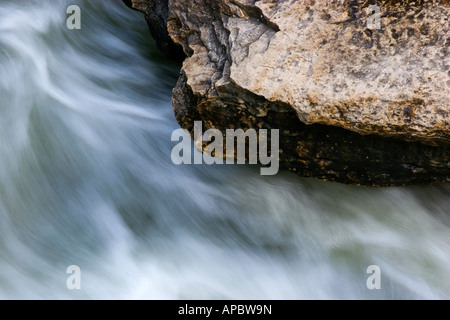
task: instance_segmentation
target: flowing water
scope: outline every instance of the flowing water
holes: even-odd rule
[[[303,179],[284,171],[274,176],[260,176],[258,167],[235,165],[174,165],[171,160],[171,132],[178,128],[171,106],[171,90],[177,79],[179,66],[162,60],[151,39],[142,14],[126,8],[121,1],[0,0],[0,299],[378,299],[450,299],[450,185],[419,186],[396,188],[367,188]],[[68,30],[66,26],[68,4],[77,4],[81,7],[82,30]],[[81,271],[81,290],[69,290],[66,284],[69,265],[78,265]],[[380,266],[381,289],[369,290],[366,284],[370,264]]]

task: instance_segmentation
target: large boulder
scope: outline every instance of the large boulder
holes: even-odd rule
[[[164,43],[175,51],[181,45],[186,56],[173,97],[174,112],[180,125],[192,132],[195,120],[203,120],[203,129],[216,128],[267,128],[280,129],[280,165],[304,176],[343,182],[370,185],[396,185],[450,180],[450,110],[449,7],[447,1],[406,1],[384,0],[375,1],[263,0],[129,0],[130,5],[145,12],[150,25],[163,25],[171,40]],[[165,11],[155,11],[158,3]]]

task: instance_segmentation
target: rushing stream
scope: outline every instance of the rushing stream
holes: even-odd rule
[[[142,14],[129,9],[120,1],[0,0],[0,299],[7,299],[389,299],[450,299],[450,185],[380,188],[358,187],[301,178],[284,171],[275,176],[260,176],[258,167],[239,165],[174,165],[171,160],[171,133],[178,128],[171,106],[171,91],[178,77],[179,66],[164,60],[155,48]],[[66,9],[71,3],[81,7],[82,30],[68,30]],[[69,265],[78,265],[81,271],[81,289],[69,290],[66,284]],[[381,289],[368,290],[366,269],[372,264],[380,267]]]

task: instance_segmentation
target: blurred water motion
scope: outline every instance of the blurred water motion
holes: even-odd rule
[[[169,157],[175,143],[170,141],[172,131],[178,128],[170,103],[179,68],[161,58],[151,39],[142,15],[126,8],[121,1],[0,1],[0,298],[5,299],[391,299],[450,299],[450,185],[420,186],[387,189],[358,187],[303,179],[285,172],[265,177],[259,175],[259,168],[252,166],[175,166]],[[66,8],[71,4],[79,4],[82,14],[82,30],[66,29]],[[81,290],[69,290],[66,286],[68,265],[77,265],[82,269]],[[381,268],[381,290],[368,290],[366,267],[376,264]]]

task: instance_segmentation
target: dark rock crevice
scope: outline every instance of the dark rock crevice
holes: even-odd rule
[[[182,62],[186,57],[181,46],[173,41],[168,32],[167,27],[168,19],[169,15],[168,0],[144,0],[140,1],[132,0],[122,0],[126,5],[131,8],[138,11],[143,12],[151,33],[159,49],[163,54],[165,56],[173,61]]]

